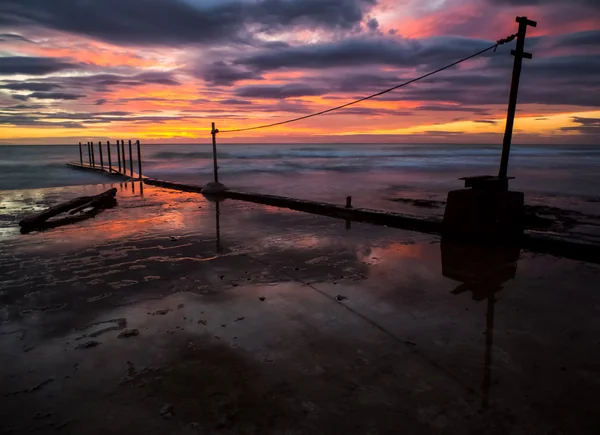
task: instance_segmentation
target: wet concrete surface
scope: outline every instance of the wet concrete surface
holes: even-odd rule
[[[200,196],[127,183],[117,184],[119,205],[85,221],[39,233],[20,235],[16,224],[23,214],[60,200],[108,189],[106,185],[13,192],[1,199],[0,230],[0,433],[294,434],[591,434],[600,431],[600,322],[599,265],[516,251],[490,251],[441,243],[438,238],[399,230],[352,223],[350,230],[339,220],[235,201],[212,203]]]

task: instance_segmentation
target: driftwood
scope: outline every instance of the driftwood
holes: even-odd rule
[[[93,196],[79,197],[52,207],[40,213],[26,217],[18,223],[22,228],[48,227],[52,227],[51,223],[46,221],[55,216],[70,211],[71,215],[78,213],[89,208],[93,208],[92,212],[96,210],[113,207],[117,203],[115,198],[117,189],[113,188],[98,195]],[[62,219],[66,222],[71,222],[74,220]]]

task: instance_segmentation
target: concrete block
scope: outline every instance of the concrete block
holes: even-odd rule
[[[471,189],[460,189],[448,193],[443,225],[443,238],[479,243],[519,243],[523,233],[524,209],[524,196],[523,192],[507,191],[495,191]]]

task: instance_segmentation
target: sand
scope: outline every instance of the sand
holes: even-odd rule
[[[460,246],[441,244],[437,237],[353,222],[349,230],[342,221],[231,200],[216,205],[199,196],[126,183],[117,185],[119,205],[89,220],[41,233],[19,234],[16,223],[24,209],[34,210],[55,201],[106,190],[108,185],[20,191],[4,196],[0,219],[0,419],[4,433],[282,434],[493,433],[503,434],[594,433],[600,425],[600,322],[599,265],[522,252],[470,251]]]

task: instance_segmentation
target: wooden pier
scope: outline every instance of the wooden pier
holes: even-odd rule
[[[115,149],[117,158],[116,165],[113,166],[111,146],[111,142],[107,141],[104,147],[102,141],[97,144],[98,161],[96,161],[96,153],[95,149],[96,145],[92,142],[87,143],[88,158],[86,164],[84,157],[83,147],[81,142],[79,142],[79,152],[80,162],[68,162],[67,165],[76,169],[82,169],[95,171],[115,176],[124,177],[128,179],[135,179],[142,180],[146,178],[142,174],[142,162],[141,145],[139,140],[135,141],[135,146],[137,150],[137,162],[138,172],[134,172],[134,167],[133,148],[132,141],[128,139],[128,145],[129,155],[127,159],[126,154],[125,140],[117,140]],[[104,164],[104,151],[106,152],[107,160],[107,165]]]
[[[87,163],[69,162],[66,165],[75,169],[95,171],[95,172],[102,173],[107,175],[120,177],[125,178],[129,180],[145,180],[147,177],[140,174],[136,172],[129,172],[125,173],[121,172],[116,168],[93,166]]]

